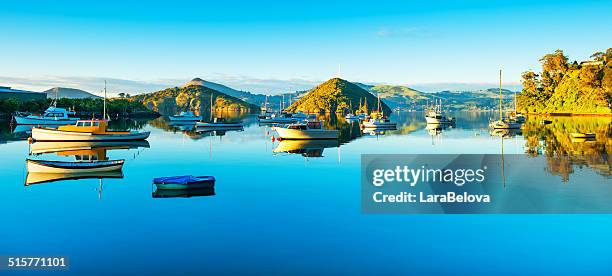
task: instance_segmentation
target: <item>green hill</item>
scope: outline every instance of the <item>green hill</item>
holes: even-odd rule
[[[193,110],[197,113],[201,112],[203,113],[210,110],[211,94],[213,98],[213,105],[216,110],[229,110],[254,113],[259,111],[259,107],[239,99],[201,85],[193,84],[189,84],[185,86],[170,88],[156,92],[137,95],[132,97],[139,101],[150,109],[163,115],[171,115],[179,113],[181,111]]]
[[[317,86],[290,106],[286,110],[290,112],[295,112],[299,111],[317,113],[343,113],[350,110],[355,111],[359,108],[360,101],[365,103],[369,112],[377,108],[377,98],[367,91],[355,84],[339,78],[333,78]],[[384,102],[380,102],[384,113],[388,114],[392,111]]]
[[[375,95],[379,95],[382,100],[386,103],[392,108],[395,108],[399,106],[413,106],[414,104],[427,99],[431,97],[425,93],[421,92],[405,86],[393,85],[376,85],[378,86],[373,86],[368,90]]]
[[[519,110],[522,112],[543,113],[604,114],[608,115],[612,113],[612,47],[605,52],[598,52],[592,55],[593,60],[580,63],[576,61],[569,63],[567,58],[561,50],[546,55],[541,59],[542,65],[542,73],[527,71],[522,74],[523,89],[518,99]]]

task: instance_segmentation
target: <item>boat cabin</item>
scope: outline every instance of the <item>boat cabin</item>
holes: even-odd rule
[[[305,130],[312,129],[322,129],[322,122],[320,121],[309,121],[305,123],[292,124],[288,126],[287,125],[287,129]]]
[[[109,132],[107,131],[108,125],[107,127],[108,120],[103,120],[94,119],[92,120],[78,120],[75,125],[58,126],[58,130],[63,131],[76,132],[80,132],[98,134],[105,134]],[[112,133],[118,133],[117,131]],[[127,131],[122,133],[128,133]]]

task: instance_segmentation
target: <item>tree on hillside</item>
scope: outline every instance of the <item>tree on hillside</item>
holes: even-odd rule
[[[605,56],[605,53],[601,52],[597,52],[592,55],[589,57],[596,61],[603,61]]]
[[[541,75],[542,79],[543,89],[545,93],[552,93],[568,70],[568,58],[564,54],[562,50],[557,50],[553,53],[547,54],[541,59],[542,65],[543,70]]]

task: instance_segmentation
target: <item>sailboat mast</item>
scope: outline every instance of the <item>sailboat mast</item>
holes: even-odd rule
[[[106,120],[106,105],[107,89],[107,83],[105,79],[104,91],[104,95],[103,108],[103,120]]]
[[[503,120],[503,116],[502,105],[503,104],[502,99],[502,71],[500,68],[499,75],[499,90],[500,96],[499,100],[500,108],[500,120]]]

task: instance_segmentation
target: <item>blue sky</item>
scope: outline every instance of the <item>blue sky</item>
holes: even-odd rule
[[[606,15],[612,8],[612,1],[330,1],[183,1],[177,0],[158,2],[105,1],[98,3],[59,1],[13,1],[0,3],[1,62],[0,83],[28,89],[43,89],[50,82],[65,82],[65,86],[95,90],[102,78],[135,83],[134,87],[116,87],[135,92],[179,84],[195,76],[227,84],[236,88],[268,93],[305,88],[318,82],[337,76],[353,81],[409,85],[426,90],[448,89],[465,86],[489,86],[496,82],[499,68],[503,68],[505,81],[509,86],[518,83],[522,71],[539,68],[538,59],[546,53],[562,48],[571,59],[585,60],[595,51],[612,47],[612,17]]]

